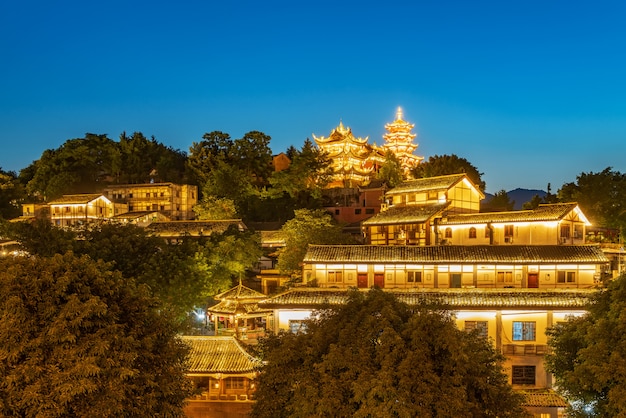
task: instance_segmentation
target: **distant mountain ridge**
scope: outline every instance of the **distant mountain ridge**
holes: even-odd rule
[[[507,192],[510,201],[515,201],[514,210],[521,210],[524,203],[525,203],[533,199],[534,196],[537,195],[542,199],[547,193],[546,191],[535,189],[527,189],[517,188]],[[485,193],[485,202],[488,202],[493,196],[493,194]]]

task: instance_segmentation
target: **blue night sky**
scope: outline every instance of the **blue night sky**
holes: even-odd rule
[[[398,105],[404,109],[404,119],[416,125],[419,156],[454,154],[467,159],[482,172],[489,193],[517,188],[545,189],[550,182],[553,192],[582,172],[600,171],[607,167],[626,172],[626,2],[519,1],[359,2],[323,1],[145,1],[53,1],[6,0],[0,4],[0,168],[17,172],[38,158],[45,149],[58,147],[67,139],[81,137],[87,132],[105,134],[117,140],[121,133],[139,131],[184,152],[206,132],[221,130],[236,138],[254,129],[272,136],[271,147],[276,154],[292,145],[300,148],[307,137],[326,135],[342,121],[357,135],[381,145],[385,123],[393,121]]]

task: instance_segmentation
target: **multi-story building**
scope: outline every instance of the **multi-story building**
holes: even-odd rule
[[[137,184],[113,185],[106,187],[103,191],[104,196],[114,202],[127,204],[129,212],[153,211],[157,211],[165,215],[172,220],[190,220],[194,218],[193,206],[197,204],[198,200],[198,188],[194,185],[180,185],[172,183],[150,183],[146,184]]]

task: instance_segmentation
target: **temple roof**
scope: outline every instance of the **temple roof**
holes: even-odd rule
[[[190,221],[161,221],[153,222],[146,227],[147,230],[158,235],[165,236],[178,236],[187,234],[193,236],[208,236],[214,233],[224,233],[231,225],[235,225],[240,230],[245,230],[246,228],[241,219],[233,219],[231,220]]]
[[[486,223],[520,222],[541,221],[558,221],[564,219],[567,215],[578,207],[578,203],[558,203],[556,204],[543,204],[533,210],[510,211],[504,212],[490,212],[467,214],[462,214],[450,216],[442,220],[442,224],[455,225],[463,224]],[[589,223],[579,210],[578,216],[580,216],[582,222]]]
[[[610,261],[597,245],[478,245],[474,246],[452,245],[424,246],[408,246],[404,245],[394,246],[360,245],[309,245],[304,261],[306,263],[422,263],[438,264],[445,263],[468,264],[513,264],[518,263],[539,264],[572,263],[604,264]]]
[[[188,374],[215,373],[234,373],[239,374],[256,372],[262,364],[260,360],[248,354],[237,341],[234,337],[212,336],[182,336],[182,341],[192,348],[190,350]]]
[[[491,289],[432,289],[417,288],[413,289],[392,289],[383,291],[393,294],[401,301],[410,305],[427,304],[442,305],[452,310],[469,309],[516,309],[520,308],[531,309],[584,309],[588,306],[591,297],[598,292],[593,289]],[[260,306],[265,308],[282,309],[316,309],[331,305],[342,305],[348,301],[348,289],[306,288],[294,288],[260,302]],[[370,289],[358,289],[365,292]]]
[[[393,206],[362,222],[363,226],[378,225],[398,224],[409,223],[424,223],[445,209],[450,204],[446,203],[441,204],[421,205]]]
[[[238,285],[230,289],[215,296],[214,298],[218,300],[258,300],[263,299],[267,296],[262,293],[256,291],[243,285],[241,280]]]

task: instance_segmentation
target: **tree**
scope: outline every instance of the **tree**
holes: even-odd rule
[[[295,274],[299,272],[309,244],[350,244],[355,242],[349,235],[342,233],[341,226],[337,224],[329,213],[322,209],[311,210],[309,209],[299,209],[295,211],[295,217],[284,224],[280,231],[280,235],[285,239],[285,247],[279,251],[278,260],[278,268],[281,272]]]
[[[397,157],[392,151],[388,150],[385,154],[385,160],[378,173],[378,178],[386,182],[388,186],[393,188],[399,184],[403,181],[403,174],[400,160]]]
[[[626,274],[609,283],[606,289],[598,292],[592,300],[584,316],[572,318],[564,323],[558,324],[548,331],[549,344],[553,352],[546,357],[546,369],[554,374],[557,387],[572,405],[572,416],[585,417],[620,417],[626,415],[626,339]]]
[[[565,183],[558,192],[559,200],[565,202],[577,202],[592,224],[598,226],[626,230],[626,175],[607,167],[601,172],[584,172],[577,176],[577,183]]]
[[[234,201],[231,199],[223,198],[219,198],[212,195],[204,195],[201,201],[192,208],[195,214],[196,220],[220,220],[233,219],[237,218],[237,210]]]
[[[457,329],[451,313],[435,307],[423,305],[411,307],[398,301],[394,296],[379,289],[373,289],[365,294],[356,290],[350,291],[347,303],[316,312],[306,324],[306,331],[295,334],[282,333],[262,341],[259,353],[266,363],[261,372],[252,414],[253,418],[326,416],[365,417],[523,417],[527,416],[521,405],[523,396],[513,391],[502,368],[503,358],[490,343],[475,332],[469,333]]]
[[[425,178],[445,175],[465,173],[478,189],[484,192],[486,184],[480,177],[484,174],[479,172],[477,168],[464,158],[460,158],[454,154],[450,155],[436,155],[432,156],[426,161],[424,161],[412,169],[412,175],[416,178]]]
[[[502,189],[494,194],[494,196],[481,207],[481,212],[491,212],[512,211],[515,205],[515,201],[511,201],[506,191]]]
[[[215,167],[218,161],[226,161],[230,153],[233,146],[233,142],[228,134],[220,131],[215,131],[208,133],[204,133],[202,141],[198,142],[193,142],[189,152],[189,157],[187,163],[193,176],[195,177],[197,183],[202,187],[207,180],[207,176]]]
[[[4,172],[0,166],[0,219],[11,219],[20,216],[20,202],[25,198],[25,190],[14,172]]]
[[[0,259],[0,352],[0,416],[88,417],[97,416],[183,416],[182,407],[189,392],[189,385],[185,376],[187,348],[178,337],[176,326],[144,286],[140,286],[110,270],[107,264],[69,253],[48,258],[38,257]]]
[[[271,137],[259,131],[252,131],[247,133],[241,138],[234,141],[233,146],[230,152],[230,159],[234,165],[251,177],[254,184],[258,187],[262,187],[267,185],[271,172],[272,152],[269,146]]]
[[[535,194],[531,200],[527,202],[523,203],[522,208],[524,210],[532,210],[537,209],[539,205],[543,203],[543,199],[537,194]]]

